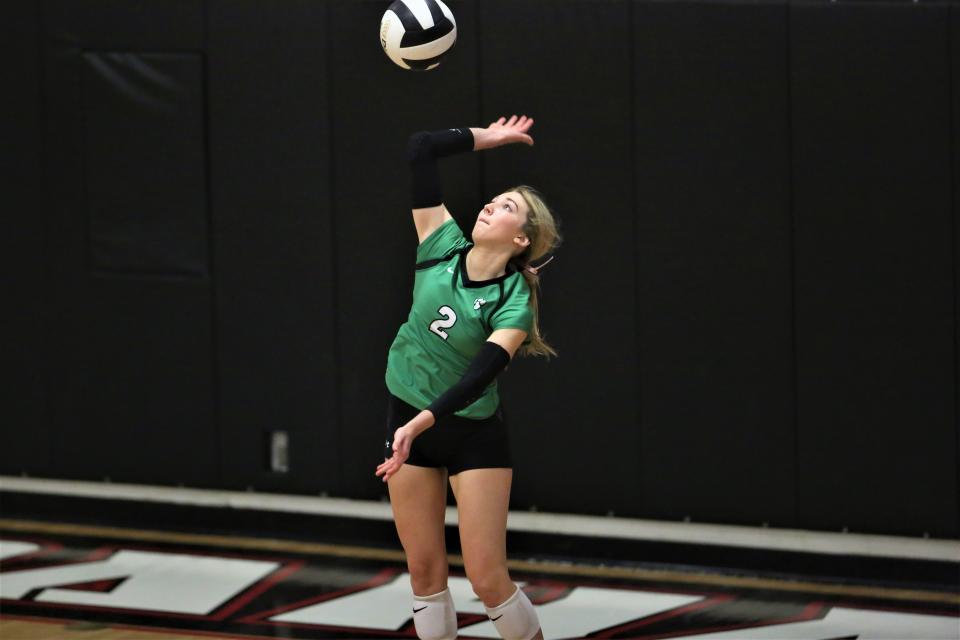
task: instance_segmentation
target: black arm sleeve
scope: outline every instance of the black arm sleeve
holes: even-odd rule
[[[464,408],[480,397],[486,388],[509,363],[510,359],[508,352],[495,342],[485,341],[480,350],[471,362],[467,370],[461,379],[426,408],[438,419],[442,416],[451,414]]]
[[[440,181],[436,163],[436,158],[473,150],[474,138],[469,128],[460,128],[430,132],[422,131],[411,135],[408,141],[407,156],[412,172],[412,209],[439,206],[442,202]]]

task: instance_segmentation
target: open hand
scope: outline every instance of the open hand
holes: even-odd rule
[[[534,119],[523,116],[512,115],[509,120],[503,117],[492,123],[486,129],[478,130],[473,130],[476,142],[475,150],[486,149],[513,143],[524,143],[532,146],[534,142],[532,137],[527,133],[534,123]]]
[[[411,446],[414,436],[413,432],[406,425],[397,429],[394,435],[392,447],[393,455],[377,467],[376,476],[383,476],[383,482],[387,482],[403,465],[405,461],[409,456]]]
[[[518,118],[515,114],[508,120],[504,117],[499,118],[496,122],[491,123],[488,127],[489,130],[498,132],[501,136],[504,144],[516,142],[522,142],[532,146],[534,141],[527,133],[534,123],[533,119],[523,115]]]

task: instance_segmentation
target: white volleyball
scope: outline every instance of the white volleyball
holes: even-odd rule
[[[386,54],[396,65],[409,70],[429,70],[438,66],[442,57],[454,46],[457,34],[455,20],[451,10],[440,0],[395,0],[385,12],[381,21],[380,40]]]

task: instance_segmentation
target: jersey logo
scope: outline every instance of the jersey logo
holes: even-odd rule
[[[479,298],[474,301],[474,308],[475,310],[479,310],[482,305],[486,303],[486,300],[482,298]]]
[[[454,272],[451,267],[447,267],[447,272],[451,274],[455,273]]]

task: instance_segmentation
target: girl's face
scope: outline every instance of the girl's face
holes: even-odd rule
[[[475,243],[482,241],[486,244],[493,243],[512,245],[515,249],[514,253],[519,253],[529,242],[523,231],[523,227],[526,222],[528,207],[520,194],[516,192],[506,192],[495,197],[480,211],[472,233]]]

